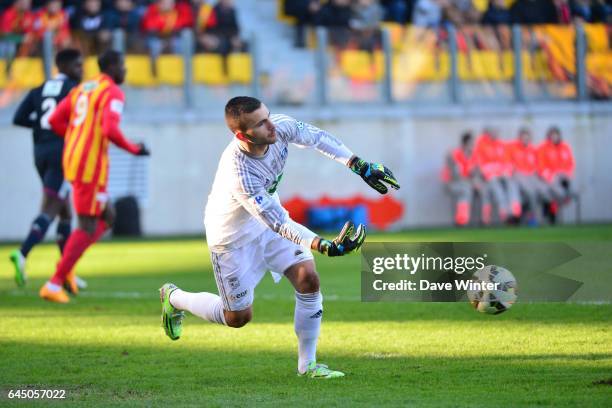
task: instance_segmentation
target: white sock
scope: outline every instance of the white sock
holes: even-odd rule
[[[319,336],[322,316],[323,312],[322,299],[320,292],[306,294],[295,292],[296,301],[294,319],[294,325],[296,334],[298,338],[298,371],[303,374],[306,370],[310,362],[316,361],[316,353],[317,341]]]
[[[176,308],[180,310],[185,310],[201,318],[211,322],[226,325],[223,310],[223,304],[221,299],[218,295],[206,292],[194,293],[187,292],[180,289],[175,289],[170,296],[170,303]]]

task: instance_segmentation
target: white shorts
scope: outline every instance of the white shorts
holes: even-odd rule
[[[252,305],[254,297],[254,290],[265,274],[269,270],[278,277],[277,282],[288,268],[298,263],[314,259],[311,251],[282,237],[268,228],[258,237],[246,245],[237,249],[221,253],[211,251],[211,256],[216,283],[224,305],[224,309],[230,311],[237,311],[246,309]]]

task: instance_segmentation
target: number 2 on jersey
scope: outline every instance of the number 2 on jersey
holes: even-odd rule
[[[43,129],[51,129],[49,122],[49,118],[55,109],[57,104],[56,100],[53,98],[47,98],[42,101],[41,108],[43,113],[40,119],[40,127]]]

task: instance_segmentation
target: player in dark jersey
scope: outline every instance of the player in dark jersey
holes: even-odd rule
[[[14,116],[13,123],[18,126],[27,127],[33,129],[34,155],[35,166],[42,182],[43,190],[43,198],[40,213],[34,220],[29,233],[20,248],[11,252],[10,257],[15,269],[15,279],[18,286],[24,286],[26,282],[25,260],[31,249],[43,239],[51,223],[58,216],[57,235],[57,242],[61,252],[71,232],[70,184],[64,180],[62,165],[62,155],[64,140],[53,132],[48,120],[58,104],[81,81],[83,74],[83,59],[80,52],[74,49],[66,49],[59,52],[56,56],[55,62],[59,72],[54,78],[46,81],[40,86],[31,90],[19,106]]]

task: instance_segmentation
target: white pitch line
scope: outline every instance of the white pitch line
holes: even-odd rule
[[[135,291],[131,292],[117,291],[110,292],[102,291],[81,291],[78,296],[86,298],[111,299],[157,299],[159,296],[157,291],[143,292],[139,292]],[[361,302],[360,296],[351,296],[329,295],[323,294],[323,301],[340,301]],[[294,295],[288,295],[264,294],[262,295],[255,295],[256,299],[271,300],[279,300],[290,301],[294,300]],[[585,301],[567,302],[568,304],[589,305],[607,305],[612,304],[612,302],[607,300],[599,300],[597,301]],[[21,297],[34,296],[31,293],[17,290],[13,290],[6,293],[10,296]],[[526,304],[545,304],[550,302],[540,302],[526,301],[519,303]],[[407,303],[424,303],[422,302],[404,302]]]
[[[111,292],[93,291],[87,290],[89,291],[80,291],[78,297],[109,299],[145,299],[149,298],[154,299],[158,299],[159,295],[157,291],[145,292],[139,292],[135,291],[131,292],[117,291]],[[354,296],[324,295],[324,300],[328,301],[361,301],[360,297]],[[256,295],[256,299],[273,300],[293,300],[295,299],[293,295],[283,296],[285,295],[264,294],[262,295]],[[18,297],[27,297],[32,295],[31,293],[17,290],[7,291],[7,295]]]

